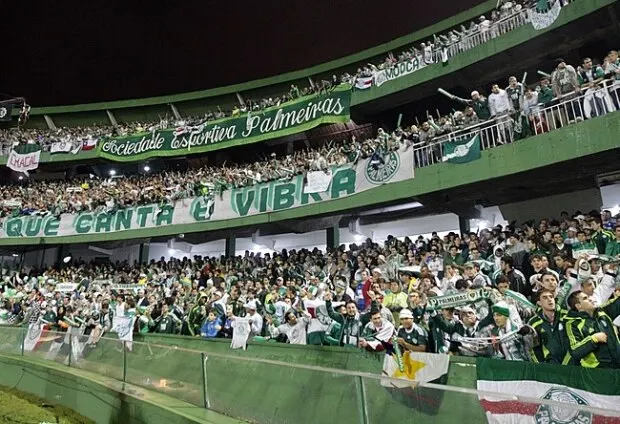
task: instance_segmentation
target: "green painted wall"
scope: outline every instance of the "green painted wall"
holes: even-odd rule
[[[47,361],[12,356],[0,355],[0,384],[42,397],[52,403],[57,403],[67,407],[101,424],[188,424],[201,423],[224,424],[237,424],[242,422],[170,398],[164,395],[137,388],[132,388],[91,373],[85,372]]]
[[[372,189],[346,198],[312,204],[288,210],[226,220],[174,226],[165,226],[147,230],[131,230],[114,233],[48,238],[1,239],[0,245],[21,245],[82,243],[172,235],[181,233],[200,232],[258,225],[271,222],[301,218],[321,214],[326,214],[394,201],[404,201],[418,195],[444,190],[468,184],[514,174],[549,165],[618,148],[617,133],[620,126],[620,113],[614,113],[565,127],[561,129],[510,144],[483,151],[481,159],[467,164],[456,165],[445,163],[433,165],[415,170],[415,178]]]
[[[136,336],[145,343],[133,342],[133,351],[128,357],[127,381],[136,385],[145,385],[147,381],[166,379],[168,387],[174,385],[179,388],[175,395],[188,402],[198,402],[201,370],[201,351],[206,355],[207,392],[211,408],[220,413],[260,423],[299,423],[336,422],[335,416],[345,418],[347,423],[361,423],[360,407],[363,386],[369,423],[396,422],[419,419],[434,422],[452,422],[460,420],[470,423],[486,422],[475,395],[424,388],[420,393],[425,400],[439,405],[438,413],[433,417],[395,401],[377,380],[285,366],[242,360],[248,357],[343,370],[363,372],[377,375],[381,373],[383,356],[350,349],[331,347],[295,346],[265,342],[250,344],[247,351],[229,349],[230,341],[220,340],[210,341],[179,336]],[[448,384],[460,387],[475,388],[475,362],[468,358],[457,358],[451,363]],[[103,351],[93,360],[102,362],[115,353]],[[156,389],[169,393],[170,389]]]

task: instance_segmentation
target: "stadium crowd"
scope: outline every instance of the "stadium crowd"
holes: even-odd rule
[[[75,326],[89,336],[89,344],[95,345],[102,334],[113,330],[114,315],[136,317],[134,332],[176,334],[207,338],[232,338],[238,321],[247,320],[252,341],[324,345],[380,350],[397,343],[402,350],[420,351],[605,368],[620,368],[620,342],[618,335],[620,308],[620,285],[616,276],[620,252],[620,223],[607,211],[592,211],[586,214],[562,212],[560,218],[523,223],[520,229],[513,224],[463,234],[399,239],[391,236],[382,244],[367,240],[362,244],[322,251],[303,249],[225,258],[199,257],[153,261],[147,264],[125,263],[94,265],[77,260],[41,270],[3,271],[1,322],[11,324],[42,322],[60,332]],[[66,282],[75,284],[66,292],[56,290]]]
[[[274,152],[267,158],[248,164],[237,164],[226,161],[222,167],[205,166],[188,170],[184,172],[168,171],[125,176],[121,175],[99,178],[93,175],[88,177],[57,181],[20,179],[16,182],[0,185],[0,217],[26,215],[56,215],[86,211],[104,211],[113,212],[119,209],[144,204],[170,204],[183,199],[196,196],[222,195],[225,190],[276,180],[286,180],[309,171],[326,171],[331,167],[355,162],[360,158],[365,159],[389,150],[396,150],[407,142],[400,130],[390,134],[380,129],[376,137],[358,141],[353,137],[345,142],[330,142],[316,149],[301,150],[279,159]]]
[[[465,104],[464,110],[434,120],[431,116],[419,126],[415,125],[398,128],[391,133],[380,128],[374,138],[358,140],[354,137],[347,140],[333,141],[311,150],[299,150],[293,154],[279,158],[274,153],[251,164],[226,162],[222,167],[206,166],[184,172],[169,171],[123,177],[101,178],[94,177],[59,181],[33,181],[20,179],[17,183],[0,185],[0,216],[40,214],[55,214],[93,210],[113,211],[119,208],[150,203],[167,204],[181,199],[202,195],[222,195],[225,190],[276,180],[286,180],[309,171],[317,171],[375,156],[378,161],[386,151],[412,147],[415,151],[415,166],[419,167],[441,161],[441,143],[462,134],[479,132],[482,136],[482,149],[487,148],[533,134],[555,129],[577,121],[606,114],[620,108],[620,59],[616,50],[609,52],[600,66],[589,58],[584,58],[581,66],[576,69],[559,58],[556,68],[549,77],[544,76],[536,88],[526,87],[513,76],[508,79],[508,86],[503,90],[495,83],[488,98],[474,90],[469,100],[446,94],[456,101]],[[510,131],[488,130],[483,127],[509,122]],[[183,124],[190,125],[199,121],[188,121]]]
[[[291,86],[289,92],[256,100],[247,99],[239,106],[234,106],[230,111],[224,111],[218,106],[215,111],[210,110],[199,116],[190,116],[177,119],[165,116],[154,122],[142,122],[120,123],[114,125],[94,124],[90,126],[62,127],[53,130],[18,128],[0,129],[0,155],[7,155],[15,144],[35,143],[41,145],[43,151],[49,151],[54,143],[69,143],[77,147],[91,140],[113,137],[120,137],[150,132],[158,130],[180,128],[187,126],[197,126],[207,122],[228,117],[236,117],[249,112],[259,112],[269,107],[277,106],[305,95],[325,93],[343,82],[355,86],[357,79],[372,77],[376,72],[416,58],[420,67],[439,63],[446,58],[461,53],[489,40],[512,30],[527,23],[527,8],[533,7],[533,1],[516,2],[504,1],[497,10],[493,10],[488,18],[483,15],[475,22],[450,30],[446,34],[434,35],[433,39],[415,45],[397,55],[390,53],[382,62],[361,67],[353,74],[345,73],[339,77],[335,74],[329,79],[314,80],[306,87]]]

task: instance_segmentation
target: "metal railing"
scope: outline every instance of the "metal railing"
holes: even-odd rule
[[[411,422],[417,418],[439,422],[461,421],[471,423],[486,422],[485,410],[479,405],[480,399],[506,400],[523,407],[524,412],[545,406],[547,411],[551,409],[609,416],[611,412],[592,407],[562,403],[553,400],[533,399],[526,396],[492,393],[452,386],[383,377],[379,374],[381,365],[377,360],[369,357],[369,369],[378,368],[376,373],[359,372],[252,357],[250,352],[233,351],[227,354],[180,348],[176,346],[137,342],[124,342],[110,338],[102,338],[92,347],[90,337],[70,328],[69,333],[43,332],[37,339],[27,327],[0,327],[0,354],[28,357],[57,363],[102,375],[109,379],[130,384],[165,394],[197,406],[206,408],[246,421],[264,424],[334,422],[336,416],[348,423],[370,424],[400,421]]]
[[[527,113],[505,114],[489,120],[433,138],[428,144],[414,147],[414,167],[419,168],[443,162],[445,144],[459,140],[469,140],[476,136],[480,136],[480,145],[482,150],[486,150],[513,142],[530,136],[542,134],[572,124],[601,116],[620,110],[620,80],[607,79],[580,92],[570,93],[554,99],[547,105],[538,104],[530,109]]]

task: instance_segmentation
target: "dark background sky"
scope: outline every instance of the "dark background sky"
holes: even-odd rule
[[[0,92],[26,97],[32,106],[72,104],[163,95],[217,87],[300,69],[351,54],[415,31],[478,4],[484,0],[447,0],[443,2],[368,0],[193,1],[169,0],[135,1],[40,1],[0,0],[0,30],[3,40],[0,49]]]

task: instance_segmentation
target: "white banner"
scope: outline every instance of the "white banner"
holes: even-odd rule
[[[113,319],[113,327],[111,331],[118,333],[119,340],[129,342],[133,342],[133,329],[135,322],[136,317],[114,316]]]
[[[355,88],[360,89],[367,89],[371,87],[372,85],[373,79],[372,75],[368,77],[359,77],[356,79]]]
[[[249,318],[242,318],[236,317],[232,323],[233,331],[233,335],[230,347],[234,349],[242,348],[245,350],[250,333],[251,328]]]
[[[38,343],[44,330],[44,326],[39,322],[36,322],[29,325],[28,330],[26,336],[24,340],[24,351],[33,351]]]
[[[408,75],[420,69],[424,66],[417,57],[415,57],[399,63],[398,63],[393,66],[376,72],[374,76],[374,81],[375,85],[380,86],[386,82]]]
[[[561,0],[555,0],[554,4],[545,12],[538,12],[535,7],[528,9],[528,13],[529,19],[533,27],[537,30],[543,29],[548,27],[552,25],[559,16],[562,8],[561,5]]]
[[[71,152],[73,147],[73,143],[66,141],[62,141],[60,142],[56,142],[51,145],[50,152],[53,153],[66,153]]]
[[[326,172],[324,171],[314,171],[308,172],[306,177],[307,181],[304,187],[304,193],[319,193],[324,192],[328,190],[332,179],[332,171],[330,170]]]
[[[393,151],[363,160],[331,169],[330,183],[326,185],[327,178],[313,186],[315,192],[307,191],[304,175],[297,175],[286,181],[274,181],[246,187],[226,190],[221,197],[213,195],[180,200],[163,207],[153,204],[121,209],[115,212],[109,212],[105,209],[74,214],[63,214],[59,217],[31,215],[5,218],[0,221],[0,237],[13,238],[44,237],[49,238],[64,236],[98,234],[205,222],[219,220],[225,220],[285,210],[321,202],[327,202],[359,193],[382,185],[413,178],[413,149],[408,151]]]
[[[136,290],[141,287],[144,287],[137,284],[111,284],[110,286],[110,290],[115,290],[119,291],[123,290],[128,291],[132,290]]]
[[[7,163],[7,167],[15,171],[20,172],[25,172],[36,169],[39,165],[40,155],[40,150],[33,152],[24,154],[20,154],[12,150],[8,158]]]
[[[78,286],[78,284],[74,283],[58,283],[55,287],[55,291],[62,292],[71,292],[76,290]]]

